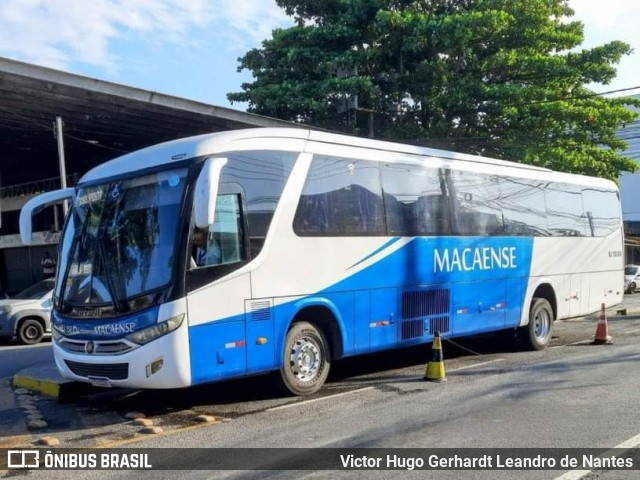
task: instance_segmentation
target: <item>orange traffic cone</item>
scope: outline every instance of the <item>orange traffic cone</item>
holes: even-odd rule
[[[608,334],[607,317],[606,319],[605,304],[602,302],[600,315],[593,344],[612,344],[612,337]]]
[[[428,381],[441,382],[445,381],[446,379],[444,367],[442,346],[439,332],[436,332],[432,346],[432,360],[427,365],[425,375],[423,379]]]

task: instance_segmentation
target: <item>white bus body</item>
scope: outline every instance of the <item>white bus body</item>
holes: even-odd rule
[[[176,388],[279,369],[283,385],[296,394],[313,393],[324,383],[331,359],[432,341],[435,332],[450,338],[517,327],[534,349],[544,348],[550,340],[553,320],[582,315],[619,303],[623,294],[623,238],[618,189],[609,181],[475,156],[299,129],[253,129],[198,136],[153,146],[104,163],[86,174],[73,191],[51,192],[29,201],[21,213],[21,233],[26,244],[31,239],[31,217],[36,210],[63,197],[72,197],[72,207],[61,239],[53,315],[55,361],[63,377],[96,384],[140,388]],[[203,265],[194,264],[192,240],[195,227],[205,234],[206,252],[216,256]]]

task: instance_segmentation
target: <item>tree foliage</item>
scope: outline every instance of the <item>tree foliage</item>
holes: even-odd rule
[[[626,106],[640,103],[630,98],[603,98],[586,88],[591,83],[608,84],[615,76],[617,62],[632,49],[620,40],[590,49],[578,49],[583,40],[583,23],[571,20],[573,13],[566,0],[277,0],[278,5],[297,20],[294,27],[274,30],[271,38],[239,59],[239,70],[249,69],[255,81],[242,84],[242,91],[227,95],[231,102],[248,102],[248,111],[306,124],[354,134],[427,145],[519,161],[560,170],[615,179],[621,171],[635,171],[636,163],[622,154],[626,144],[614,136],[617,128],[637,118]]]

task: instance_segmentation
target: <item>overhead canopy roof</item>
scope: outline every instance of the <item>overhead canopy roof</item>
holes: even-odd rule
[[[0,57],[0,173],[3,187],[59,176],[57,147],[53,126],[57,116],[62,117],[67,168],[67,174],[81,174],[99,163],[127,152],[164,141],[197,134],[250,127],[266,127],[293,126],[288,122],[117,84],[6,59]]]

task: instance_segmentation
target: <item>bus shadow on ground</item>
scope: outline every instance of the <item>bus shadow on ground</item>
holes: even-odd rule
[[[117,412],[122,415],[132,411],[142,411],[148,416],[166,415],[185,410],[192,410],[208,413],[222,409],[226,417],[240,416],[260,408],[246,408],[246,404],[266,402],[282,403],[296,398],[289,393],[282,391],[275,380],[278,372],[179,389],[161,390],[132,390],[118,389],[110,390],[94,389],[88,394],[74,399],[72,403],[92,411],[101,412]],[[423,367],[432,357],[431,343],[427,343],[410,347],[385,351],[343,359],[332,364],[327,386],[315,395],[319,397],[333,394],[338,390],[349,390],[355,387],[349,379],[366,377],[372,375],[380,379],[390,375],[396,370],[415,367]],[[513,334],[501,333],[455,339],[455,343],[443,338],[444,359],[450,359],[517,351],[521,350],[520,344],[513,341]]]
[[[340,382],[350,378],[383,373],[411,367],[424,366],[432,359],[432,352],[431,343],[426,343],[405,348],[390,350],[344,359],[333,365],[329,380],[331,382]],[[512,331],[505,331],[450,340],[445,337],[441,340],[444,360],[521,351],[527,348],[519,342]]]

